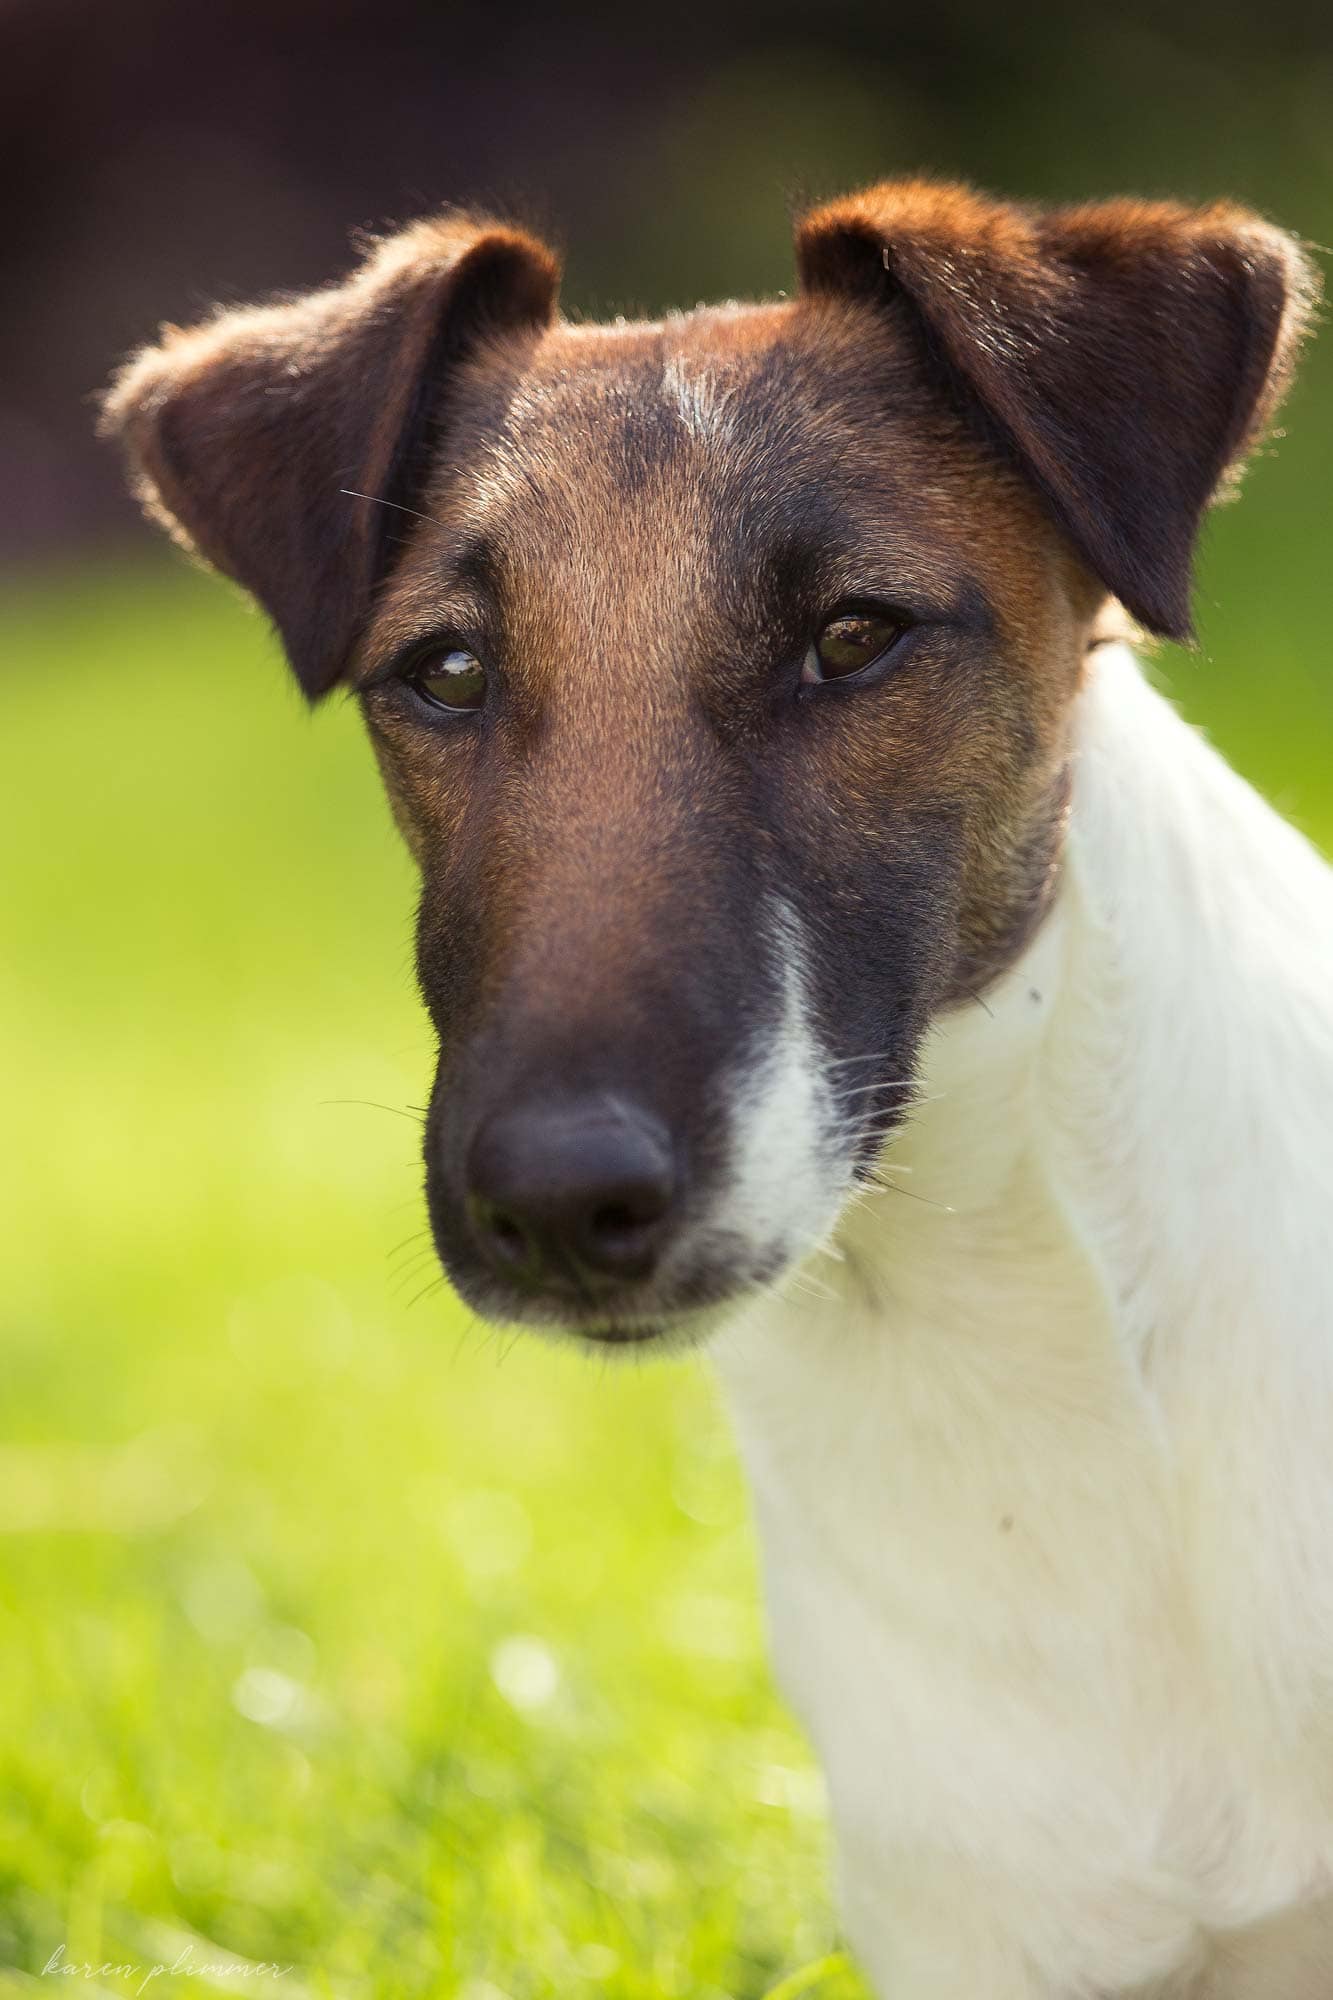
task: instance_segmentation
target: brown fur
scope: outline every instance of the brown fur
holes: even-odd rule
[[[459,471],[435,479],[424,495],[430,524],[405,554],[361,649],[362,674],[411,640],[471,616],[448,592],[447,549],[487,525],[507,552],[502,607],[515,734],[544,730],[545,789],[526,786],[504,834],[546,858],[515,869],[525,895],[551,913],[552,988],[568,1000],[570,976],[590,962],[577,913],[583,905],[622,939],[642,927],[652,901],[631,858],[637,838],[663,842],[667,799],[690,805],[690,739],[702,715],[722,740],[762,728],[774,599],[752,583],[768,551],[748,548],[733,525],[749,509],[771,515],[776,535],[799,533],[802,486],[857,530],[857,564],[829,572],[827,603],[855,588],[873,551],[888,596],[979,594],[991,611],[982,646],[949,635],[883,699],[840,705],[835,730],[810,734],[796,778],[806,811],[822,812],[831,901],[867,852],[893,843],[915,816],[959,840],[966,858],[951,985],[970,991],[1029,929],[1047,890],[1063,801],[1064,725],[1099,593],[1028,492],[948,410],[934,410],[912,347],[861,303],[820,300],[653,327],[554,330],[529,355],[517,397],[512,356],[503,348],[462,370],[448,414]],[[445,825],[454,831],[440,749],[371,695],[367,710],[399,810],[419,853]],[[699,449],[664,407],[660,380],[676,355],[707,380],[734,433],[724,448]],[[584,888],[545,881],[562,838],[575,837],[584,862]],[[638,411],[643,435],[626,440],[624,411]],[[509,899],[497,892],[487,907],[498,926]],[[593,837],[598,815],[610,822],[602,854]]]
[[[142,351],[117,377],[104,404],[104,429],[124,438],[136,492],[149,513],[184,545],[251,591],[269,610],[306,693],[322,695],[341,677],[372,592],[387,567],[384,525],[374,508],[349,501],[345,488],[393,499],[427,430],[435,391],[453,363],[492,321],[539,327],[552,317],[559,273],[551,253],[515,232],[457,216],[419,225],[380,245],[350,281],[290,303],[224,313],[193,331],[164,327],[162,345]]]
[[[437,1233],[454,1274],[489,1309],[462,1223],[461,1162],[486,1105],[582,1078],[590,1090],[627,1079],[675,1134],[704,1193],[723,1171],[716,1083],[778,1006],[771,912],[784,904],[800,917],[822,1045],[840,1061],[882,1058],[882,1115],[892,1116],[926,1021],[999,971],[1039,923],[1059,864],[1072,700],[1111,593],[1155,631],[1187,629],[1189,561],[1202,510],[1276,408],[1313,287],[1292,240],[1238,209],[1115,203],[1044,214],[958,190],[912,184],[873,189],[816,212],[798,232],[803,294],[782,304],[702,310],[658,324],[576,328],[553,319],[554,259],[529,239],[476,222],[425,224],[383,246],[344,287],[170,337],[127,369],[107,403],[149,509],[268,606],[309,693],[344,679],[359,691],[395,810],[423,870],[420,969],[443,1049],[429,1139]],[[862,685],[800,686],[800,660],[820,623],[849,598],[904,608],[916,620],[882,674]],[[415,649],[445,635],[475,650],[491,674],[484,713],[432,718],[406,684]],[[688,1296],[754,1279],[719,1256]]]
[[[1314,295],[1310,266],[1292,239],[1230,203],[1192,210],[1171,203],[1115,201],[1044,212],[990,201],[964,189],[919,183],[888,185],[828,205],[805,219],[798,235],[798,261],[806,288],[905,301],[947,386],[1023,467],[1095,574],[1151,629],[1181,639],[1190,633],[1190,561],[1201,514],[1237,461],[1264,431],[1288,382]]]

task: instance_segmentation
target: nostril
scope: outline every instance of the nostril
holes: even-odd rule
[[[516,1267],[526,1262],[529,1254],[528,1238],[520,1224],[502,1210],[492,1210],[484,1219],[484,1225],[502,1261]]]
[[[595,1236],[610,1239],[626,1235],[639,1229],[644,1219],[632,1212],[628,1205],[622,1202],[605,1204],[596,1209],[590,1218],[591,1230]]]
[[[658,1226],[665,1211],[665,1203],[639,1204],[618,1201],[601,1204],[588,1215],[579,1246],[584,1260],[612,1274],[631,1274],[631,1267],[649,1261],[660,1231]]]
[[[571,1234],[575,1253],[583,1268],[607,1278],[624,1279],[646,1276],[654,1263],[664,1234],[664,1222],[670,1208],[674,1183],[665,1165],[657,1175],[642,1175],[613,1192],[605,1189],[594,1191],[577,1219],[572,1218]]]
[[[616,1100],[597,1098],[587,1102],[514,1106],[488,1121],[478,1130],[468,1156],[468,1208],[478,1246],[497,1272],[528,1287],[575,1292],[589,1280],[623,1282],[648,1276],[664,1244],[677,1192],[671,1137],[651,1115]]]

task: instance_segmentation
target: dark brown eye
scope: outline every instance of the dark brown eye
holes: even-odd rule
[[[848,612],[835,617],[823,626],[806,654],[802,667],[801,680],[803,684],[813,684],[853,676],[877,661],[894,646],[906,629],[906,622],[886,612]]]
[[[474,654],[462,649],[454,649],[427,657],[407,678],[414,690],[430,706],[451,711],[471,712],[482,708],[487,682],[486,672]]]

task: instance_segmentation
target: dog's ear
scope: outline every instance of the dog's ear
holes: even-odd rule
[[[1293,239],[1243,209],[1223,204],[1192,210],[1168,204],[1116,201],[1045,212],[989,201],[964,188],[915,182],[880,186],[817,209],[798,225],[797,254],[803,290],[896,301],[952,400],[979,421],[994,444],[1026,473],[1094,575],[1150,630],[1176,639],[1190,636],[1190,563],[1203,511],[1272,419],[1317,292],[1313,269]]]
[[[416,507],[432,451],[444,384],[458,359],[490,333],[546,325],[554,315],[559,269],[547,248],[519,232],[456,217],[420,223],[379,244],[359,270],[341,285],[281,304],[229,312],[194,330],[165,329],[162,343],[133,359],[113,383],[104,406],[103,429],[124,439],[137,496],[174,537],[250,591],[272,617],[300,683],[313,700],[333,686],[345,668],[396,539],[409,524],[400,510]],[[348,497],[346,489],[389,503],[387,507]]]

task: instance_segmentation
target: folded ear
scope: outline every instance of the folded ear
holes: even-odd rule
[[[327,691],[343,674],[404,517],[420,500],[444,383],[460,356],[490,332],[545,325],[553,317],[559,273],[551,252],[523,234],[462,218],[423,222],[382,243],[344,284],[285,303],[227,313],[194,330],[165,329],[161,345],[143,351],[116,378],[104,404],[103,429],[124,441],[138,497],[175,538],[251,591],[273,618],[298,679],[312,699]],[[389,503],[388,509],[346,496],[345,488]]]
[[[815,210],[799,226],[796,251],[804,290],[898,301],[953,398],[981,421],[992,441],[1023,469],[1095,576],[1150,630],[1176,638],[1189,637],[1191,559],[1202,513],[1275,413],[1317,291],[1313,269],[1293,239],[1243,209],[1224,204],[1196,209],[1123,200],[1044,212],[990,201],[962,188],[919,182],[883,185]]]

